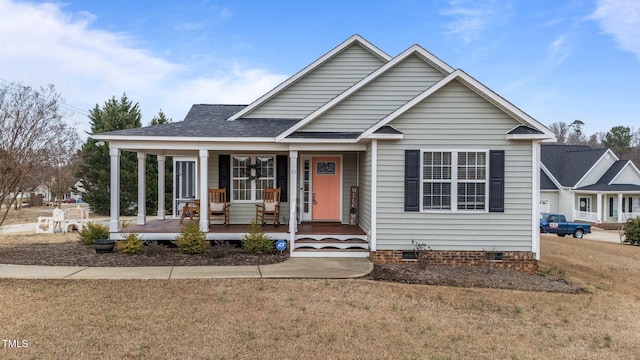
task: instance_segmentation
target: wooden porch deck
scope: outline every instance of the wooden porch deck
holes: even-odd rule
[[[345,235],[365,236],[366,232],[357,225],[350,225],[338,223],[320,222],[304,222],[298,225],[297,235]],[[153,220],[149,221],[144,225],[132,225],[121,231],[127,233],[131,232],[143,234],[166,233],[180,233],[182,230],[182,224],[180,224],[179,219],[166,219],[162,220]],[[221,224],[210,224],[208,233],[229,234],[236,234],[240,233],[244,234],[249,231],[249,224],[232,224],[228,226]],[[287,224],[282,224],[277,227],[271,224],[267,224],[262,227],[263,232],[268,233],[286,233],[290,230]]]

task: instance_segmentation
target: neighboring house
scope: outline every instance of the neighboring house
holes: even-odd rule
[[[624,222],[630,217],[634,217],[640,215],[640,172],[631,160],[621,160],[609,149],[602,148],[596,149],[582,145],[566,145],[544,144],[541,152],[540,212],[557,212],[565,214],[568,219],[586,221],[595,223],[608,222]]]
[[[485,263],[488,257],[500,259],[497,264],[528,271],[535,269],[540,253],[538,230],[539,162],[540,141],[556,139],[550,130],[460,69],[454,69],[417,44],[393,58],[356,34],[247,106],[235,105],[193,105],[183,122],[96,134],[92,138],[109,142],[111,158],[111,237],[121,238],[118,208],[119,161],[122,150],[139,153],[139,214],[135,231],[150,239],[173,239],[180,230],[173,219],[148,225],[144,214],[145,154],[158,154],[159,168],[164,169],[165,156],[173,156],[175,173],[174,212],[187,198],[207,198],[207,188],[226,188],[231,205],[231,227],[211,226],[204,216],[199,225],[209,239],[240,239],[254,215],[255,203],[260,201],[263,188],[278,187],[282,189],[281,221],[284,225],[277,228],[265,227],[273,238],[288,239],[291,256],[370,256],[376,263],[411,259],[416,244],[428,250],[431,263]],[[201,212],[207,214],[208,201],[201,201]],[[351,209],[353,188],[358,206]],[[157,180],[163,188],[164,176],[161,170]],[[348,225],[354,213],[356,225]],[[158,203],[165,202],[162,191]],[[254,178],[259,167],[260,178]]]

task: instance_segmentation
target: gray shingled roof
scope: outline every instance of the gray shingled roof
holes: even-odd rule
[[[550,179],[544,171],[540,170],[540,189],[543,190],[558,190],[558,189],[551,179]]]
[[[544,133],[540,131],[527,126],[522,125],[515,128],[508,132],[508,134],[524,134],[528,135],[535,134],[542,134]]]
[[[225,120],[247,105],[218,105],[194,104],[186,117],[184,121],[166,124],[106,132],[99,135],[120,136],[144,136],[149,137],[160,136],[183,137],[275,137],[299,121],[290,119],[248,119],[244,118],[233,121]]]
[[[313,132],[297,131],[286,137],[289,138],[294,138],[317,139],[355,139],[362,133],[358,132]]]
[[[593,149],[585,145],[541,145],[541,160],[544,165],[559,182],[562,186],[573,187],[585,174],[602,156],[608,149]]]
[[[577,190],[590,191],[598,191],[619,192],[640,192],[640,185],[626,184],[612,184],[612,185],[596,183],[597,184],[590,185],[583,187],[577,189]]]
[[[613,179],[623,168],[629,161],[630,160],[618,160],[609,168],[597,182],[597,184],[609,184]]]

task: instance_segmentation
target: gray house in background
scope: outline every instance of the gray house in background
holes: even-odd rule
[[[147,239],[173,239],[180,230],[176,217],[182,204],[192,198],[206,199],[208,188],[225,188],[230,205],[230,227],[225,227],[202,216],[198,223],[209,239],[239,239],[246,233],[265,188],[277,187],[281,189],[281,227],[264,226],[271,238],[288,240],[291,257],[332,256],[366,256],[379,263],[410,260],[416,243],[429,250],[430,263],[455,264],[481,264],[489,257],[498,265],[532,272],[540,255],[538,224],[540,142],[556,138],[550,130],[463,71],[455,69],[416,44],[393,58],[358,35],[354,35],[249,105],[194,105],[183,122],[97,134],[92,137],[109,143],[111,158],[111,237],[118,239],[122,237],[118,210],[119,158],[122,151],[137,152],[140,169],[144,169],[145,154],[157,154],[162,173],[166,156],[173,156],[175,173],[173,206],[174,216],[160,212],[157,220],[147,221],[144,215],[144,171],[139,171],[139,213],[135,230]],[[200,201],[201,213],[208,214],[208,201]]]
[[[586,221],[594,223],[624,222],[631,217],[637,217],[640,213],[640,170],[629,160],[621,160],[609,149],[602,148],[594,149],[588,146],[578,145],[566,145],[542,144],[541,157],[540,207],[541,212],[557,212],[565,214],[568,219]]]

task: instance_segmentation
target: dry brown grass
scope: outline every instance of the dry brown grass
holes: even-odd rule
[[[0,280],[0,339],[28,340],[28,348],[0,350],[0,358],[155,359],[177,358],[204,359],[332,358],[375,359],[449,358],[488,359],[498,358],[531,359],[549,358],[640,359],[640,247],[544,236],[542,240],[543,250],[542,270],[563,275],[590,288],[593,294],[577,295],[411,285],[360,280],[261,280],[257,279],[116,281],[66,280]]]

